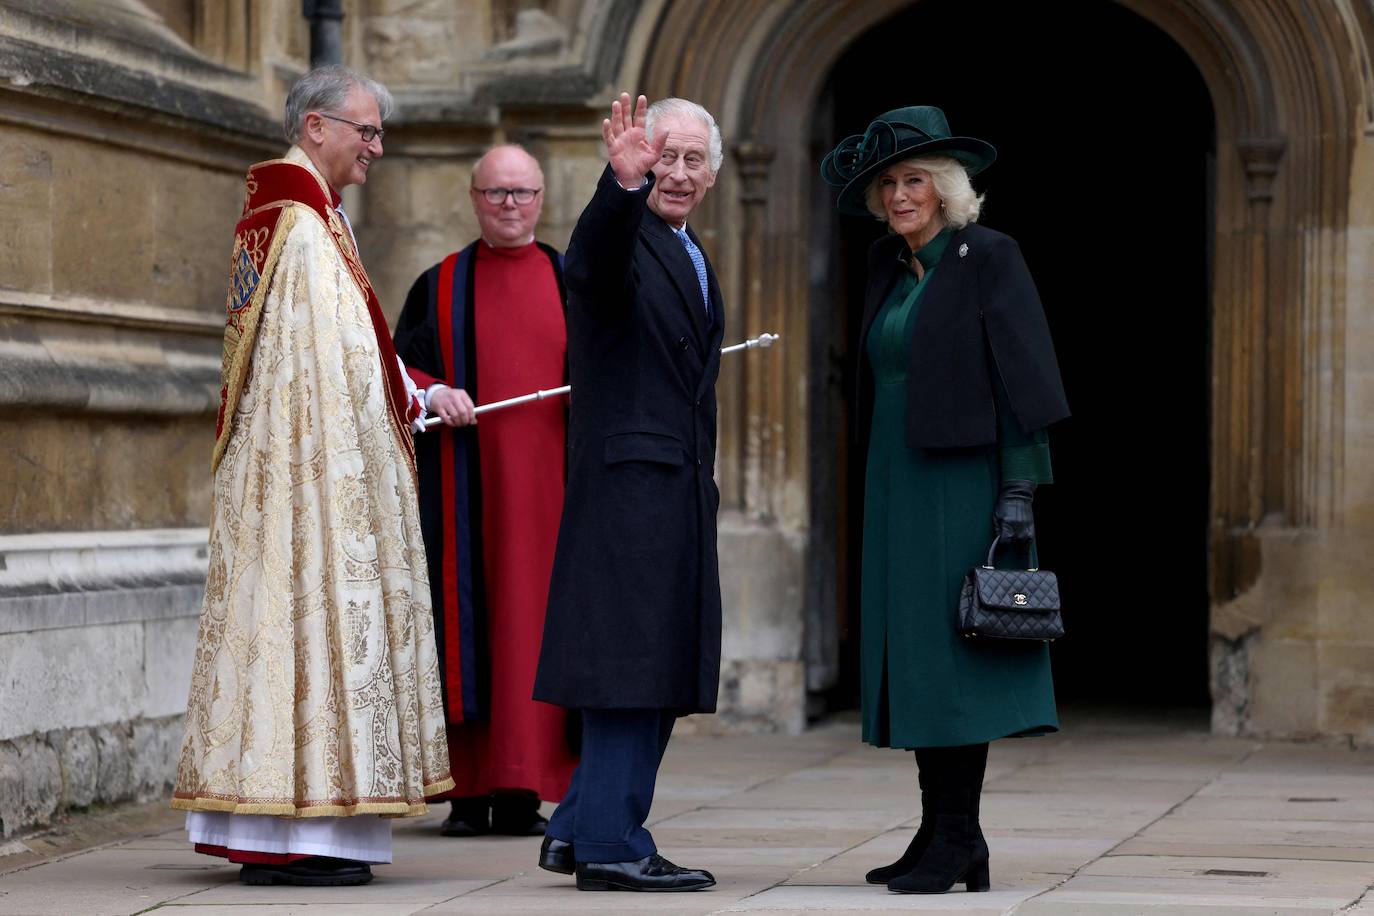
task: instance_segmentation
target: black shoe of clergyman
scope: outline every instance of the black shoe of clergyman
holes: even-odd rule
[[[368,864],[352,860],[321,856],[313,856],[282,865],[254,864],[244,864],[241,868],[239,879],[244,885],[270,885],[281,884],[303,886],[342,886],[361,885],[370,882],[373,876]]]
[[[579,891],[690,891],[708,888],[715,884],[715,878],[706,870],[681,868],[656,853],[636,861],[613,863],[597,863],[577,862],[576,867],[576,886]]]
[[[472,837],[484,835],[490,832],[489,815],[489,803],[486,795],[481,797],[456,799],[451,801],[451,811],[448,817],[441,823],[440,834],[447,837]]]
[[[548,822],[538,811],[539,801],[536,795],[528,799],[522,796],[513,797],[498,794],[492,797],[490,827],[492,833],[510,836],[541,836],[545,834]]]
[[[555,873],[568,875],[575,874],[574,844],[546,835],[541,846],[538,863],[539,868]]]

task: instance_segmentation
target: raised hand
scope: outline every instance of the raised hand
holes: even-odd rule
[[[660,157],[668,136],[667,132],[661,131],[652,140],[648,139],[644,126],[647,110],[647,98],[639,95],[632,111],[629,93],[621,93],[620,98],[612,103],[610,118],[603,120],[603,137],[607,146],[611,168],[622,187],[637,188]]]

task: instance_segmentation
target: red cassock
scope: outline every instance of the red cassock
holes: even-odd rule
[[[508,788],[532,789],[545,801],[561,801],[576,763],[565,710],[531,699],[563,502],[565,475],[566,401],[556,398],[483,415],[474,429],[436,427],[416,439],[438,643],[444,672],[450,756],[455,788],[448,797],[468,797]],[[398,351],[421,384],[427,375],[468,391],[476,403],[487,403],[566,383],[566,332],[559,256],[537,243],[501,250],[480,242],[451,256],[422,275],[412,288],[395,333]]]

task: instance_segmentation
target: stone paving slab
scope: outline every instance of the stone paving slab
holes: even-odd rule
[[[1320,903],[1308,904],[1285,898],[1240,897],[1222,898],[1142,893],[1121,893],[1111,894],[1068,892],[1053,892],[1026,902],[1015,909],[1015,916],[1250,916],[1335,916],[1337,910]]]
[[[1031,890],[997,890],[981,893],[952,892],[945,895],[907,895],[891,893],[884,888],[865,885],[861,887],[791,886],[771,889],[718,911],[724,913],[782,912],[796,913],[819,912],[833,913],[838,912],[869,913],[875,912],[940,913],[951,912],[992,916],[1007,913],[1035,892]]]
[[[1206,845],[1257,845],[1330,847],[1352,849],[1374,849],[1374,821],[1316,820],[1276,820],[1252,818],[1202,819],[1172,815],[1155,822],[1139,833],[1142,839],[1181,841]]]
[[[690,828],[677,826],[674,820],[653,828],[653,834],[661,851],[674,861],[689,854],[694,848],[723,846],[743,849],[774,845],[783,846],[795,845],[802,837],[797,830],[765,827],[734,829],[724,829],[709,826]],[[863,842],[878,831],[867,828],[846,830],[838,829],[810,829],[805,832],[804,838],[808,846],[833,848],[838,852]]]
[[[1374,798],[1374,774],[1364,775],[1327,774],[1316,776],[1289,773],[1254,775],[1244,775],[1226,772],[1200,789],[1196,795],[1203,799],[1261,798],[1303,804],[1318,805],[1335,803],[1367,806]]]
[[[567,913],[580,914],[637,914],[653,912],[683,916],[699,916],[719,912],[721,907],[728,905],[715,889],[684,894],[668,894],[650,895],[627,893],[606,893],[584,894],[570,888],[555,895],[495,898],[472,896],[446,902],[424,910],[425,916],[446,916],[450,914],[490,914],[502,916],[556,916]]]
[[[163,902],[174,900],[222,884],[237,884],[237,869],[194,853],[187,844],[176,850],[127,850],[118,845],[0,876],[0,913],[28,916],[117,916],[141,912]]]
[[[1374,822],[1374,794],[1367,798],[1353,798],[1346,796],[1308,796],[1290,789],[1281,793],[1262,795],[1219,794],[1199,795],[1187,800],[1172,814],[1180,818],[1195,818],[1209,820],[1245,820],[1260,819],[1289,822],[1296,821],[1343,821]]]
[[[1144,856],[1114,853],[1091,861],[1078,872],[1082,875],[1152,876],[1166,878],[1193,878],[1211,875],[1215,883],[1229,883],[1250,886],[1293,882],[1330,887],[1340,884],[1349,886],[1352,897],[1357,897],[1374,884],[1374,863],[1320,860],[1187,856]]]
[[[0,841],[0,873],[58,858],[77,852],[107,844],[154,837],[184,823],[185,815],[170,809],[165,801],[128,805],[113,809],[100,809],[63,818],[54,825],[39,832],[8,841]]]
[[[913,795],[916,778],[914,769],[870,776],[857,776],[860,767],[826,767],[801,774],[775,779],[764,784],[712,802],[715,807],[767,808],[780,806],[796,809],[886,810],[903,809],[919,814],[919,799]]]
[[[993,790],[985,792],[981,806],[983,823],[1001,830],[1031,830],[1047,832],[1060,829],[1100,831],[1109,827],[1114,835],[1130,835],[1155,821],[1173,808],[1176,803],[1169,800],[1158,801],[1135,798],[1128,785],[1122,785],[1116,794],[1061,794],[1049,797],[1024,793],[1004,793]],[[913,828],[920,825],[918,810],[909,823]]]
[[[1257,745],[1255,750],[1237,770],[1238,774],[1268,771],[1285,771],[1315,777],[1324,772],[1360,772],[1374,777],[1374,761],[1366,749],[1353,749],[1345,745],[1287,742],[1276,742]]]
[[[165,913],[174,916],[243,916],[255,912],[269,912],[274,916],[326,916],[331,913],[346,916],[408,916],[415,913],[429,912],[427,905],[407,904],[383,904],[317,903],[309,904],[288,902],[259,907],[232,904],[218,905],[171,904],[158,910],[159,915]]]
[[[185,902],[200,905],[250,905],[265,906],[286,898],[293,904],[328,904],[343,899],[350,903],[377,905],[406,904],[429,905],[485,889],[498,881],[494,879],[449,879],[437,877],[420,863],[398,859],[395,864],[377,867],[377,874],[385,877],[366,885],[348,888],[306,887],[292,889],[291,893],[284,895],[280,886],[257,887],[243,885],[235,881],[199,892]]]
[[[1171,898],[1179,895],[1255,899],[1283,899],[1303,905],[1338,909],[1356,902],[1374,882],[1374,868],[1367,863],[1349,863],[1303,860],[1266,860],[1226,858],[1111,856],[1090,864],[1061,887],[1063,891],[1077,893],[1096,889],[1117,893],[1135,886]]]
[[[891,811],[856,809],[821,809],[790,807],[704,807],[661,822],[662,827],[725,830],[740,828],[766,828],[786,831],[833,830],[856,829],[874,833],[897,826],[908,818],[907,810]]]
[[[1222,855],[1262,859],[1295,859],[1358,862],[1374,862],[1374,849],[1336,846],[1264,844],[1252,844],[1239,841],[1201,842],[1161,840],[1155,838],[1139,837],[1125,841],[1114,849],[1115,854],[1212,857]]]
[[[1290,886],[1285,884],[1256,886],[1237,881],[1219,881],[1214,883],[1205,879],[1162,879],[1157,877],[1103,876],[1079,876],[1071,879],[1061,886],[1036,897],[1033,903],[1018,910],[1018,916],[1065,912],[1059,908],[1069,904],[1080,905],[1091,904],[1106,907],[1211,907],[1214,914],[1222,907],[1232,910],[1259,909],[1264,912],[1333,914],[1355,901],[1350,897],[1305,885]]]
[[[571,878],[537,870],[538,838],[445,839],[436,835],[447,806],[393,824],[396,864],[375,867],[376,881],[362,888],[249,888],[236,883],[237,868],[190,851],[178,816],[131,815],[124,833],[105,815],[98,829],[77,823],[47,840],[30,839],[0,847],[0,915],[167,913],[173,916],[234,916],[300,914],[627,914],[955,912],[1004,916],[1211,916],[1256,914],[1374,916],[1374,752],[1321,745],[1274,745],[1212,736],[1165,722],[1068,718],[1065,732],[1041,739],[999,742],[993,749],[982,813],[992,857],[992,892],[902,896],[862,882],[865,871],[900,856],[912,835],[919,806],[911,755],[859,745],[854,721],[834,722],[797,737],[680,735],[670,746],[650,822],[663,853],[681,864],[712,869],[718,886],[693,894],[580,893]]]

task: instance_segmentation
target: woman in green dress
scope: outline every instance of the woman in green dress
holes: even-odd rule
[[[1069,414],[1037,289],[1013,239],[975,224],[982,202],[968,179],[994,161],[996,151],[982,140],[952,135],[939,108],[916,106],[885,113],[827,155],[821,167],[824,180],[842,188],[837,205],[842,212],[875,215],[891,232],[872,246],[860,346],[860,409],[867,448],[862,559],[862,664],[863,738],[872,745],[915,750],[922,806],[922,824],[901,859],[868,873],[867,880],[904,893],[939,893],[962,881],[969,891],[989,889],[988,848],[979,826],[979,802],[990,740],[1051,732],[1058,727],[1048,650],[1043,643],[960,637],[955,624],[958,595],[967,570],[984,561],[994,534],[1011,547],[998,562],[1023,562],[1034,532],[1031,502],[1036,486],[1052,480],[1045,427]]]

